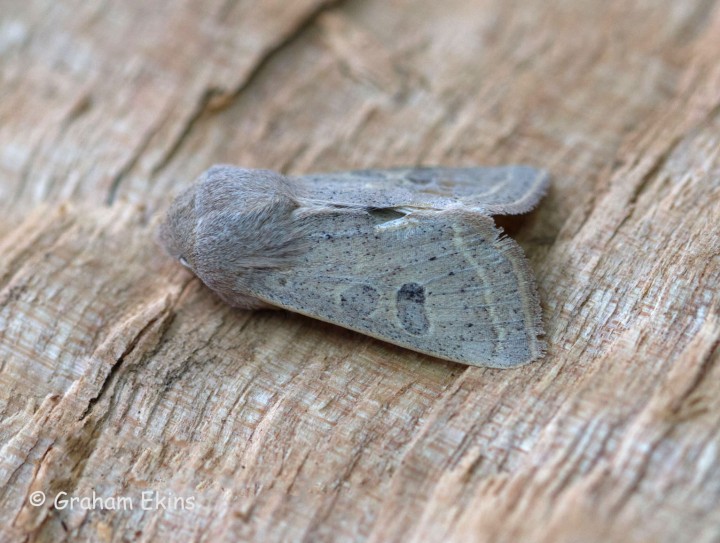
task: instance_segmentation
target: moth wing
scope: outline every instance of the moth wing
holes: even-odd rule
[[[546,171],[528,166],[516,165],[512,166],[459,168],[432,167],[420,168],[375,169],[323,174],[312,174],[295,178],[302,189],[307,203],[354,207],[440,209],[461,206],[477,212],[493,215],[525,213],[534,207],[546,192],[549,185],[549,176]]]
[[[533,275],[519,246],[511,238],[501,237],[491,218],[463,210],[419,211],[388,222],[385,213],[365,210],[310,209],[297,216],[306,231],[307,249],[289,269],[269,270],[246,285],[250,294],[271,304],[345,327],[389,342],[438,357],[466,364],[504,368],[525,364],[542,356],[544,349],[539,303],[535,291]]]

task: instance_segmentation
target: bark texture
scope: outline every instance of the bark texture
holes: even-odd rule
[[[712,0],[373,0],[336,2],[321,0],[50,1],[0,0],[0,539],[11,541],[486,541],[493,542],[720,541],[720,2]],[[512,371],[470,368],[417,354],[320,322],[283,312],[231,310],[163,253],[153,241],[153,229],[169,200],[210,165],[221,162],[299,173],[325,170],[429,164],[454,166],[528,163],[553,172],[552,189],[537,211],[512,228],[539,280],[549,350],[544,360]],[[68,497],[129,497],[133,510],[56,505],[53,498],[64,491]],[[192,508],[175,506],[141,508],[142,492],[194,499]],[[48,497],[38,508],[29,501],[38,490]]]

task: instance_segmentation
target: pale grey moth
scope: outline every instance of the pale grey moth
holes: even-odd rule
[[[528,166],[368,170],[289,177],[272,171],[216,166],[208,170],[171,205],[158,234],[167,252],[188,268],[227,303],[240,308],[279,307],[320,319],[423,353],[464,364],[502,368],[515,367],[540,358],[544,352],[541,312],[531,269],[516,241],[502,236],[491,215],[525,213],[534,207],[548,188],[548,173]]]

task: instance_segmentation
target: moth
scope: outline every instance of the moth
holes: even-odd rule
[[[159,229],[159,239],[167,252],[195,274],[228,304],[241,308],[282,308],[335,324],[410,349],[463,364],[501,368],[515,367],[540,358],[545,351],[540,306],[531,270],[519,245],[496,228],[492,215],[525,213],[534,207],[547,190],[550,178],[545,171],[526,166],[452,168],[438,167],[364,170],[290,177],[274,172],[221,165],[210,168],[172,203]]]

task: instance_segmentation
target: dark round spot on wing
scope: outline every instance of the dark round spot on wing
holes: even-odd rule
[[[426,297],[425,288],[421,285],[417,283],[406,283],[398,290],[396,299],[397,315],[399,321],[403,328],[409,333],[413,335],[424,335],[429,329],[429,322],[427,317],[425,305]]]
[[[367,284],[355,284],[344,290],[340,294],[340,304],[346,312],[356,313],[359,317],[369,316],[377,307],[380,295],[375,288]]]

